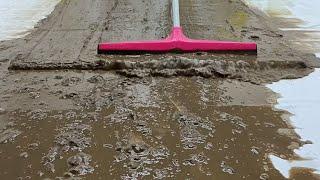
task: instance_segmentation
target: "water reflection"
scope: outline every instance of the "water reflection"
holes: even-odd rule
[[[319,151],[320,147],[320,143],[319,141],[320,135],[318,131],[320,124],[319,118],[320,114],[319,110],[320,108],[320,84],[319,86],[320,78],[320,69],[317,69],[315,72],[304,78],[296,80],[284,80],[267,86],[274,91],[281,94],[282,97],[278,99],[278,103],[277,108],[281,109],[285,109],[294,114],[291,118],[292,123],[296,128],[296,132],[301,136],[303,140],[309,140],[313,142],[313,144],[307,145],[304,146],[295,152],[302,157],[309,160],[299,161],[294,161],[290,162],[286,161],[274,156],[270,157],[274,164],[281,172],[281,173],[287,177],[289,176],[289,170],[293,167],[300,167],[316,169],[318,170],[317,173],[320,173],[320,153]]]
[[[289,171],[294,167],[299,167],[315,169],[320,173],[320,155],[319,151],[320,147],[320,134],[317,132],[320,125],[319,115],[320,103],[320,69],[317,69],[315,72],[304,78],[295,80],[284,80],[267,86],[282,96],[279,98],[277,108],[286,110],[293,114],[290,120],[296,128],[296,132],[300,135],[303,140],[309,140],[313,142],[313,144],[306,145],[296,151],[297,154],[308,160],[300,161],[287,161],[272,155],[270,158],[275,166],[285,177],[289,177]],[[298,28],[284,27],[281,30],[290,31],[295,31],[308,34],[310,38],[306,39],[297,39],[297,41],[302,41],[307,44],[312,45],[316,52],[320,52],[320,32],[320,18],[319,20],[320,12],[317,7],[320,7],[320,0],[314,0],[247,0],[252,4],[263,10],[270,15],[279,17],[298,18],[303,21]],[[316,55],[320,58],[320,53]]]

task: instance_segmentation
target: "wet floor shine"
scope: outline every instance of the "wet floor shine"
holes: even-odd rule
[[[319,84],[320,80],[320,72],[317,68],[315,72],[304,78],[296,80],[285,80],[268,85],[272,90],[280,94],[281,97],[278,100],[277,108],[286,110],[293,114],[290,120],[296,128],[296,132],[303,138],[301,139],[312,141],[312,144],[306,145],[295,151],[299,155],[306,160],[298,161],[287,161],[275,156],[270,156],[275,165],[285,177],[290,177],[290,170],[295,167],[302,168],[307,168],[314,169],[318,175],[320,173],[319,148],[319,140],[320,136],[317,129],[319,128],[318,113],[320,99],[319,94],[320,88]],[[297,18],[301,20],[296,28],[284,27],[282,30],[300,32],[301,37],[292,39],[306,47],[311,47],[318,57],[320,57],[319,50],[320,45],[319,41],[320,37],[320,22],[319,18],[320,14],[318,8],[320,6],[319,1],[315,0],[306,1],[298,0],[288,1],[290,0],[275,1],[271,0],[265,1],[249,1],[266,12],[273,16],[278,16],[289,18]],[[277,14],[271,14],[275,11],[281,9]],[[304,34],[308,36],[303,36]]]

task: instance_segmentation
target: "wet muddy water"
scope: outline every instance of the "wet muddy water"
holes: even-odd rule
[[[292,126],[286,121],[287,113],[273,108],[276,101],[276,95],[261,84],[261,80],[271,81],[267,77],[275,75],[277,79],[288,74],[288,68],[272,70],[266,75],[251,72],[257,71],[255,66],[249,70],[239,68],[252,62],[252,56],[214,55],[210,57],[221,61],[211,61],[216,71],[209,77],[187,74],[183,76],[131,76],[130,72],[64,70],[36,71],[17,71],[8,70],[9,60],[1,62],[0,85],[0,179],[143,179],[284,179],[283,175],[276,169],[270,159],[270,155],[290,160],[300,159],[294,153],[295,149],[310,142],[300,140]],[[98,57],[92,55],[99,40],[119,40],[163,37],[169,30],[169,18],[168,3],[164,1],[138,1],[106,0],[88,1],[63,1],[49,21],[38,30],[40,37],[35,33],[22,41],[23,50],[17,50],[21,56],[14,59],[23,67],[24,63],[34,65],[49,62],[58,64],[78,62],[82,64]],[[181,3],[182,12],[190,12],[182,20],[188,35],[193,38],[232,39],[248,39],[252,33],[260,35],[263,41],[278,42],[282,36],[273,31],[249,27],[243,28],[252,14],[247,14],[245,8],[237,1],[186,0]],[[258,77],[232,78],[224,78],[222,59],[238,59],[232,71],[250,72]],[[262,69],[265,56],[279,57],[273,52],[276,47],[267,47],[258,56]],[[296,171],[295,175],[297,179],[315,179],[308,171]],[[306,65],[293,61],[293,65],[288,63],[295,73],[302,71]],[[124,58],[141,60],[141,56],[106,57],[112,59]],[[6,43],[3,48],[6,55],[13,54]],[[142,58],[164,59],[164,56],[153,56],[147,55]],[[250,34],[238,35],[240,29]],[[208,19],[216,19],[216,23],[207,23]],[[179,62],[181,56],[177,55],[172,58]],[[173,68],[167,63],[168,68],[181,70],[180,66]],[[190,54],[194,59],[203,55]],[[276,63],[272,62],[272,66],[286,66]],[[80,20],[73,16],[81,14]],[[98,9],[91,13],[88,9]],[[148,7],[143,11],[141,5]],[[58,37],[49,44],[53,37]],[[229,8],[227,13],[223,8]],[[163,69],[163,63],[158,66]],[[154,11],[154,6],[159,7]]]
[[[287,129],[287,125],[282,119],[283,112],[273,110],[272,106],[266,102],[260,102],[259,106],[247,100],[238,100],[231,97],[232,92],[230,85],[235,83],[241,90],[244,86],[248,92],[257,91],[268,92],[256,85],[247,86],[243,83],[229,82],[199,78],[178,78],[168,79],[164,78],[128,79],[106,74],[99,76],[84,73],[81,78],[73,74],[71,78],[44,77],[47,86],[62,84],[68,88],[62,88],[60,94],[52,96],[57,99],[65,97],[65,94],[74,94],[70,98],[79,103],[76,108],[70,107],[70,110],[46,110],[46,108],[35,110],[31,108],[20,106],[21,110],[10,111],[7,116],[15,122],[8,129],[20,130],[21,134],[2,143],[1,158],[1,176],[7,179],[16,177],[33,178],[83,176],[95,179],[113,178],[117,179],[121,177],[125,179],[146,177],[151,178],[173,178],[210,179],[214,178],[223,179],[237,179],[241,178],[258,179],[278,179],[282,176],[274,169],[266,154],[272,153],[287,158],[293,157],[290,147],[292,142],[301,143],[293,134],[279,134],[278,128]],[[87,85],[95,84],[87,94],[83,95],[80,88]],[[41,93],[40,97],[33,99],[33,95],[29,99],[36,104],[49,94]],[[41,80],[36,78],[25,84],[43,84]]]

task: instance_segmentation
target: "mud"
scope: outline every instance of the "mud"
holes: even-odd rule
[[[67,162],[70,168],[69,171],[72,175],[85,175],[94,171],[94,168],[90,166],[90,162],[92,158],[90,155],[84,153],[80,153],[76,155],[71,157],[67,160]],[[67,175],[69,175],[68,173]]]
[[[128,179],[133,178],[181,178],[185,177],[207,179],[217,178],[222,179],[238,179],[244,177],[255,179],[259,178],[282,179],[281,173],[274,169],[268,158],[269,153],[276,154],[284,158],[293,159],[299,158],[288,147],[294,143],[301,145],[299,138],[293,138],[284,134],[276,135],[279,128],[284,129],[289,127],[282,119],[284,112],[274,111],[271,104],[266,101],[250,101],[256,94],[250,95],[252,91],[268,93],[263,87],[247,82],[217,80],[198,77],[161,78],[146,77],[142,78],[127,78],[110,74],[96,74],[91,72],[73,73],[41,72],[34,72],[47,81],[42,81],[37,78],[28,78],[16,87],[23,87],[27,84],[45,85],[37,99],[27,96],[34,103],[41,102],[44,97],[51,97],[52,101],[59,100],[64,93],[71,92],[78,95],[62,101],[72,101],[74,105],[62,110],[54,105],[47,107],[46,103],[42,104],[40,109],[52,109],[50,110],[36,110],[21,103],[19,107],[10,105],[11,99],[7,100],[7,110],[11,119],[15,119],[16,129],[24,132],[12,142],[3,146],[2,154],[7,154],[8,159],[2,156],[2,161],[6,163],[1,166],[1,176],[5,178],[30,176],[34,179],[53,178],[57,177],[66,178],[84,178],[94,179],[107,177]],[[235,84],[239,85],[238,89],[247,88],[246,92],[242,91],[248,99],[243,100],[231,97]],[[53,95],[49,92],[57,86],[61,92]],[[26,76],[34,76],[29,72],[21,72]],[[11,90],[13,94],[19,95],[20,91]],[[18,165],[23,171],[15,171]],[[252,166],[249,171],[248,166]]]
[[[157,2],[145,1],[132,2],[112,1],[99,1],[92,2],[82,1],[78,3],[71,1],[64,1],[59,4],[56,9],[46,20],[42,21],[32,33],[23,39],[12,41],[2,42],[2,58],[10,61],[9,69],[20,70],[55,70],[59,69],[94,70],[101,70],[116,71],[121,75],[138,77],[147,75],[156,76],[203,76],[212,77],[215,73],[211,69],[220,68],[220,64],[215,64],[222,59],[227,60],[220,62],[227,67],[238,69],[227,63],[233,60],[255,61],[260,67],[260,62],[265,62],[270,69],[265,69],[265,73],[258,71],[253,72],[257,76],[270,77],[265,74],[273,74],[279,70],[277,65],[273,66],[274,62],[279,62],[288,75],[278,74],[268,80],[269,82],[283,78],[295,78],[310,73],[311,69],[319,66],[315,56],[310,53],[306,53],[290,46],[290,40],[266,17],[250,9],[240,1],[185,1],[181,3],[182,25],[190,38],[245,41],[256,41],[259,47],[258,56],[217,55],[212,53],[179,55],[160,55],[152,56],[148,55],[136,56],[96,56],[97,42],[145,39],[158,39],[165,36],[170,30],[171,22],[169,2],[165,1]],[[198,62],[203,61],[212,61],[209,68],[199,68]],[[297,61],[305,64],[304,70],[297,72],[295,66]],[[158,7],[156,11],[149,10],[153,8],[138,9],[142,6]],[[190,65],[195,68],[186,68],[184,64]],[[169,68],[169,71],[162,70]],[[14,45],[5,45],[9,43]]]
[[[318,65],[311,54],[298,51],[288,43],[288,37],[282,32],[278,31],[268,18],[254,11],[250,10],[240,1],[228,1],[188,0],[181,2],[182,23],[188,35],[192,38],[200,38],[236,40],[253,40],[259,44],[258,56],[233,54],[216,54],[206,53],[128,56],[96,56],[96,44],[101,41],[115,40],[155,39],[165,37],[170,29],[170,17],[168,1],[138,1],[130,2],[118,0],[75,1],[67,0],[60,3],[49,17],[41,22],[31,34],[22,39],[1,42],[0,105],[0,134],[1,142],[0,159],[0,178],[5,179],[79,179],[152,179],[285,179],[273,166],[267,155],[274,154],[284,159],[299,159],[293,150],[304,144],[296,134],[289,129],[293,129],[284,117],[288,113],[274,109],[275,95],[267,90],[262,84],[283,78],[296,78],[308,74]],[[299,170],[293,173],[292,178],[302,179],[308,177],[316,178]]]
[[[55,137],[55,146],[50,149],[47,155],[42,158],[42,162],[47,169],[52,172],[55,172],[54,164],[57,157],[61,156],[61,154],[70,151],[68,150],[76,151],[80,152],[86,148],[91,145],[91,138],[84,135],[91,131],[91,126],[75,123],[73,124],[68,124],[65,128],[59,129],[60,133]],[[72,174],[79,175],[84,175],[94,170],[89,164],[91,158],[90,155],[81,153],[68,159],[68,163],[71,169],[68,171]],[[74,162],[78,160],[80,162]]]
[[[159,60],[147,60],[143,61],[137,60],[125,61],[121,60],[107,61],[102,60],[92,63],[86,63],[60,64],[56,65],[52,64],[41,64],[43,65],[29,63],[19,64],[12,63],[10,69],[15,70],[52,70],[59,69],[90,70],[100,70],[113,71],[117,74],[127,77],[134,77],[141,78],[150,76],[153,77],[166,77],[185,76],[187,77],[198,76],[206,78],[220,78],[237,79],[241,81],[249,81],[253,83],[259,84],[262,82],[269,82],[278,78],[292,79],[301,77],[303,74],[311,72],[313,69],[307,65],[305,61],[249,61],[239,60],[239,57],[228,58],[226,57],[215,57],[214,60],[208,59],[192,59],[185,57],[169,57]],[[98,82],[98,79],[91,79],[90,81],[94,83]],[[76,79],[66,80],[69,81],[77,81]],[[67,86],[69,82],[65,82],[66,86]]]
[[[12,141],[18,136],[22,133],[21,131],[13,129],[5,129],[7,130],[3,130],[0,134],[0,143],[9,143],[7,142]]]

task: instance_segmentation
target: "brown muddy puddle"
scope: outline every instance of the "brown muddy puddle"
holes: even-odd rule
[[[282,179],[282,175],[273,167],[268,157],[270,152],[284,159],[290,159],[294,157],[292,149],[302,144],[295,135],[288,137],[290,133],[289,127],[282,117],[286,113],[274,110],[268,100],[263,98],[269,96],[264,87],[249,83],[261,84],[260,79],[267,79],[275,74],[270,80],[278,79],[287,74],[283,68],[279,68],[266,74],[259,74],[260,70],[253,68],[242,71],[247,76],[249,71],[255,77],[245,77],[243,81],[220,79],[217,75],[207,79],[199,77],[172,77],[168,78],[144,76],[140,78],[127,78],[111,72],[71,71],[32,71],[26,72],[10,71],[8,77],[0,78],[0,92],[1,108],[5,107],[5,113],[0,112],[0,117],[10,121],[6,128],[0,128],[0,175],[1,179],[132,179]],[[97,39],[112,37],[127,40],[160,37],[169,30],[166,18],[162,16],[167,3],[163,1],[146,1],[148,7],[157,6],[156,11],[146,8],[147,12],[140,10],[144,1],[134,3],[127,1],[111,3],[103,0],[91,2],[83,0],[78,2],[68,1],[60,7],[48,24],[44,24],[43,29],[53,29],[48,33],[36,30],[30,37],[30,43],[21,45],[16,63],[10,62],[11,69],[47,70],[66,69],[96,69],[96,49]],[[255,37],[260,48],[259,56],[247,56],[196,54],[186,55],[191,59],[206,59],[229,61],[235,60],[249,62],[264,61],[276,59],[285,60],[292,60],[293,66],[286,66],[290,74],[306,70],[306,65],[293,61],[303,58],[290,54],[295,51],[283,45],[287,42],[282,39],[283,35],[268,29],[238,1],[201,1],[187,0],[182,3],[182,12],[191,14],[183,17],[182,22],[186,24],[186,34],[193,38],[233,40],[247,40]],[[110,56],[108,60],[161,60],[172,56]],[[150,21],[136,21],[143,18],[157,19],[156,25]],[[3,53],[5,58],[16,52],[9,49]],[[80,27],[88,27],[82,32],[73,30]],[[63,33],[57,33],[55,29],[63,30],[72,29]],[[127,22],[128,28],[123,28],[123,22]],[[91,24],[94,18],[99,24]],[[98,62],[106,62],[103,56]],[[307,177],[298,173],[295,177]],[[46,46],[53,39],[52,46]],[[282,53],[281,48],[288,52]],[[283,66],[279,60],[278,66]],[[75,19],[76,14],[81,18]],[[209,18],[213,23],[208,23]],[[124,75],[130,76],[130,72]]]
[[[81,107],[77,110],[55,111],[29,111],[17,110],[8,113],[8,118],[15,122],[10,128],[23,132],[15,140],[1,145],[1,153],[0,176],[4,179],[39,179],[60,177],[66,179],[73,177],[88,179],[165,179],[169,178],[186,179],[283,179],[282,175],[274,169],[268,158],[268,154],[272,153],[287,159],[293,158],[292,151],[288,147],[292,141],[300,143],[298,139],[278,134],[278,128],[289,128],[282,118],[283,112],[273,110],[271,105],[255,106],[247,102],[241,102],[240,106],[232,97],[226,95],[230,89],[223,81],[200,78],[175,78],[171,79],[161,78],[129,79],[124,78],[117,81],[118,85],[110,82],[114,90],[110,91],[101,89],[100,93],[108,92],[112,94],[109,98],[110,104],[93,108],[87,108]],[[261,91],[258,86],[237,82],[252,91]],[[234,105],[225,105],[229,103],[234,101]],[[91,91],[93,96],[98,91]]]

